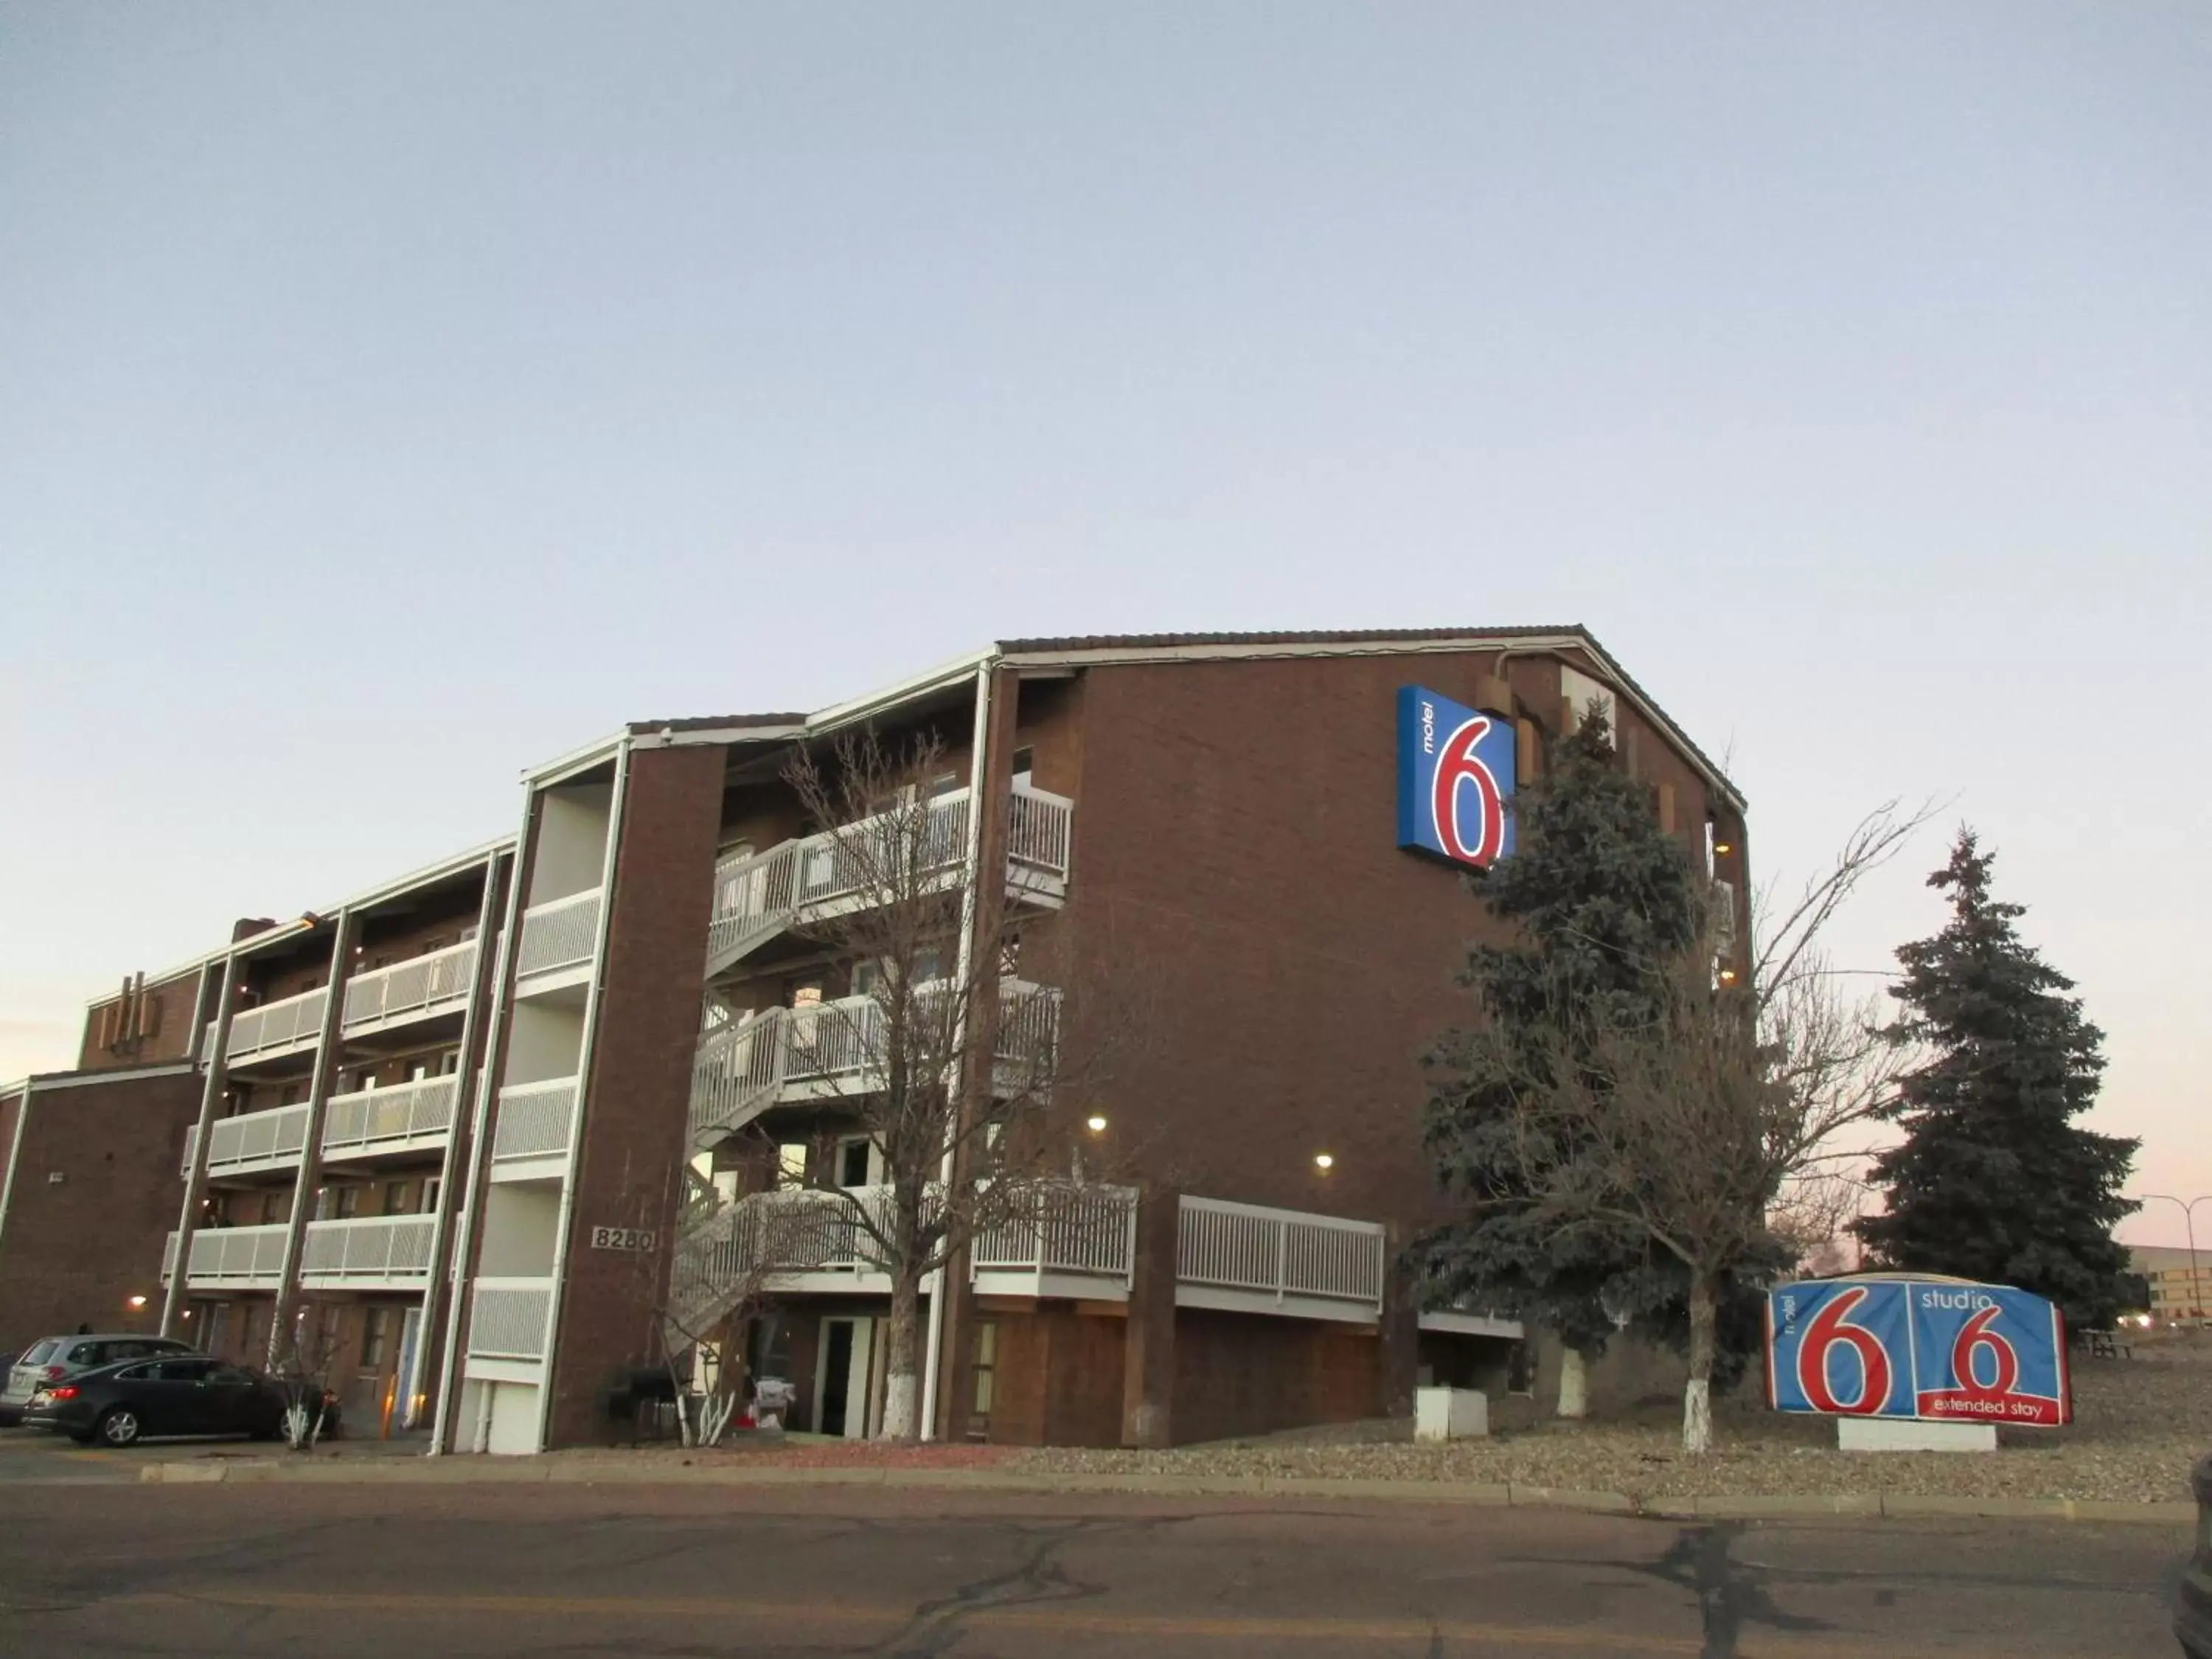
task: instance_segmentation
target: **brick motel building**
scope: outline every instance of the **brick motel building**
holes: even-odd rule
[[[655,1362],[656,1310],[714,1289],[715,1244],[744,1206],[780,1201],[779,1169],[811,1158],[816,1182],[865,1188],[882,1172],[865,1138],[841,1143],[795,1030],[805,1011],[853,994],[854,963],[830,959],[805,927],[830,865],[786,774],[793,755],[865,727],[890,743],[933,733],[941,775],[924,781],[968,890],[1012,908],[1025,992],[1107,972],[1141,990],[1142,1040],[1083,1103],[1103,1133],[1097,1200],[1115,1220],[1073,1249],[1038,1228],[969,1248],[929,1283],[921,1400],[926,1435],[1017,1443],[1167,1444],[1409,1411],[1419,1382],[1498,1387],[1521,1328],[1475,1310],[1423,1310],[1400,1262],[1405,1243],[1445,1213],[1420,1141],[1421,1052],[1470,1009],[1455,979],[1470,939],[1504,937],[1455,866],[1498,852],[1498,800],[1595,702],[1613,718],[1621,762],[1737,915],[1746,856],[1741,797],[1585,630],[1566,627],[1006,641],[938,672],[820,712],[641,722],[526,774],[516,833],[294,920],[240,921],[228,942],[90,1006],[78,1066],[0,1091],[0,1352],[74,1328],[163,1330],[252,1364],[276,1364],[284,1333],[315,1322],[353,1434],[416,1432],[439,1451],[513,1453],[605,1441],[612,1380]],[[787,1275],[750,1332],[752,1370],[791,1382],[793,1428],[860,1436],[880,1424],[889,1279],[860,1249]]]

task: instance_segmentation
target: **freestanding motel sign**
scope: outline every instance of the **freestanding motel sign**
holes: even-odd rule
[[[1939,1424],[2056,1427],[2072,1419],[2063,1319],[2050,1301],[2021,1290],[1964,1280],[1916,1275],[1867,1275],[1778,1285],[1768,1293],[1767,1380],[1771,1403],[1781,1411],[1831,1415],[1847,1419],[1899,1419]],[[1994,1444],[1993,1433],[1977,1443]]]

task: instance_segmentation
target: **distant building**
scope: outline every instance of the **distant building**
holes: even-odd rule
[[[2150,1312],[2160,1322],[2205,1318],[2212,1310],[2212,1249],[2193,1252],[2183,1247],[2130,1247],[2130,1270],[2145,1278],[2149,1286]]]
[[[1455,1382],[1522,1334],[1511,1322],[1418,1307],[1399,1253],[1444,1213],[1420,1139],[1420,1053],[1469,1006],[1454,981],[1469,940],[1510,937],[1464,890],[1508,833],[1499,797],[1595,704],[1611,715],[1621,759],[1731,920],[1744,914],[1744,803],[1733,787],[1586,632],[1567,627],[1005,641],[938,672],[819,712],[639,722],[525,775],[518,833],[289,921],[240,922],[229,940],[90,1007],[77,1072],[0,1087],[0,1348],[80,1324],[154,1323],[228,1357],[275,1362],[297,1330],[327,1331],[349,1425],[431,1424],[443,1449],[526,1453],[602,1437],[615,1377],[653,1358],[653,1310],[673,1282],[711,1304],[737,1259],[730,1217],[802,1203],[784,1174],[862,1190],[882,1182],[880,1151],[837,1115],[809,1012],[860,994],[872,963],[836,959],[805,933],[813,910],[858,903],[784,774],[791,757],[857,727],[939,739],[942,773],[912,782],[945,821],[946,879],[1019,913],[1019,967],[1003,953],[999,993],[1057,1008],[1062,975],[1142,973],[1147,1041],[1096,1108],[1141,1154],[1096,1196],[1127,1224],[1079,1260],[1036,1238],[995,1242],[939,1277],[930,1303],[925,1422],[933,1436],[1030,1443],[1164,1443],[1410,1410],[1418,1382]],[[888,1280],[848,1249],[789,1279],[752,1368],[793,1384],[793,1427],[860,1436],[879,1421]]]

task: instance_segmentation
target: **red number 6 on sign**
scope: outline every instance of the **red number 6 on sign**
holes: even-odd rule
[[[1837,1295],[1808,1323],[1798,1355],[1798,1381],[1807,1398],[1816,1412],[1871,1415],[1880,1412],[1888,1397],[1892,1381],[1892,1363],[1885,1347],[1873,1332],[1849,1322],[1849,1316],[1868,1296],[1867,1288],[1855,1285]],[[1855,1400],[1840,1400],[1829,1385],[1827,1360],[1832,1347],[1839,1343],[1850,1346],[1859,1360],[1861,1387]]]

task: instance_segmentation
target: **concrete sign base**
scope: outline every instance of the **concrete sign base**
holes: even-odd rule
[[[1865,1417],[1843,1417],[1837,1419],[1838,1449],[1845,1451],[1933,1451],[1987,1452],[1997,1449],[1996,1425],[1984,1423],[1932,1421]]]

